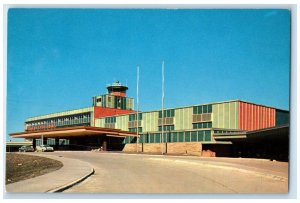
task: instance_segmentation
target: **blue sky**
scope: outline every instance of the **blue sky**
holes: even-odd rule
[[[165,107],[168,108],[237,99],[244,100],[288,110],[289,106],[290,42],[290,12],[286,10],[213,10],[133,9],[124,10],[86,9],[10,9],[8,14],[7,87],[7,133],[23,131],[24,122],[27,117],[91,106],[93,96],[106,93],[106,84],[119,80],[129,86],[128,96],[136,98],[136,66],[140,64],[139,109],[143,111],[161,109],[161,61],[165,60]]]

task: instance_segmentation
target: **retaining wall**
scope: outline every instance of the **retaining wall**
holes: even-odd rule
[[[172,154],[186,154],[202,156],[202,144],[198,142],[181,142],[179,143],[164,143],[163,146],[163,150],[165,153]],[[162,144],[158,143],[140,143],[139,145],[138,143],[138,148],[139,152],[152,153],[161,153],[162,151]],[[123,149],[124,152],[136,152],[137,150],[137,145],[136,143],[132,143],[130,144],[126,144],[124,148]]]

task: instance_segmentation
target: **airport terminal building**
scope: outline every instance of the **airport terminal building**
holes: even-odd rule
[[[33,146],[45,144],[53,145],[56,150],[62,149],[66,150],[88,150],[95,149],[131,152],[180,154],[189,154],[203,156],[222,156],[267,158],[287,160],[289,148],[289,111],[239,100],[233,100],[167,109],[144,112],[134,112],[134,99],[126,96],[127,87],[117,82],[107,86],[108,94],[92,97],[92,106],[84,108],[28,118],[25,122],[25,131],[11,134],[12,138],[21,138],[32,139]]]

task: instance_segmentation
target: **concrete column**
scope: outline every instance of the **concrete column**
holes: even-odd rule
[[[70,150],[73,149],[74,143],[74,138],[73,137],[69,137],[69,145],[68,149]]]
[[[103,150],[103,146],[102,137],[98,136],[97,137],[97,147],[99,147],[101,151]]]
[[[107,151],[107,137],[104,137],[103,144],[102,142],[102,147],[103,151]]]
[[[45,145],[47,144],[47,137],[46,139],[43,135],[42,138],[42,144]]]
[[[59,147],[59,138],[55,138],[55,149],[56,151]]]
[[[36,140],[37,139],[33,138],[32,143],[34,150],[36,150]]]

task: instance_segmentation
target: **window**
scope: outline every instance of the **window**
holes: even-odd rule
[[[165,117],[171,117],[171,112],[170,111],[166,111]]]
[[[212,122],[204,122],[202,123],[193,123],[193,129],[210,128],[212,127]]]
[[[198,141],[204,141],[204,131],[198,131]]]
[[[105,119],[105,123],[115,123],[116,121],[116,117],[106,117]]]
[[[108,97],[108,102],[111,102],[111,97]]]
[[[149,134],[148,133],[144,135],[144,139],[145,143],[149,143]]]
[[[171,117],[174,117],[175,115],[175,110],[173,109],[171,109]]]
[[[101,102],[101,98],[97,98],[96,101],[97,102]]]
[[[193,142],[198,141],[197,136],[197,131],[192,131],[191,134],[191,141]]]
[[[202,106],[198,106],[197,114],[198,112],[198,114],[202,114]]]
[[[207,105],[204,105],[203,108],[203,113],[208,113],[208,110]]]
[[[149,143],[154,143],[154,134],[150,133],[152,134],[149,134]]]
[[[132,143],[132,137],[130,136],[128,136],[128,143]]]
[[[140,135],[139,142],[141,143],[145,143],[144,139],[145,137],[145,135]]]
[[[175,110],[174,109],[170,109],[168,110],[164,110],[164,115],[162,115],[162,111],[159,111],[159,118],[165,117],[163,118],[168,117],[174,117],[175,115]]]
[[[130,114],[129,117],[129,121],[133,121],[138,120],[136,118],[136,114]],[[143,117],[141,116],[144,114],[140,113],[138,114],[139,116],[139,120],[142,120]]]
[[[170,140],[169,135],[170,137],[169,133],[163,133],[163,137],[163,142],[170,142]],[[158,134],[161,139],[161,135],[162,135],[161,133],[158,133]],[[159,141],[160,143],[160,138]]]
[[[211,141],[211,131],[205,131],[205,141]]]
[[[136,132],[137,130],[137,128],[129,128],[129,132]],[[139,127],[138,129],[140,134],[142,131],[142,127]]]
[[[186,142],[190,142],[190,132],[186,132],[183,134],[185,134],[184,138],[185,136],[184,141]]]
[[[210,103],[209,105],[205,105],[195,106],[193,108],[193,114],[199,114],[208,113],[212,113],[212,106]]]
[[[208,113],[212,113],[212,105],[210,105],[212,104],[208,105]]]
[[[129,117],[129,121],[132,121],[133,119],[133,114],[130,114]]]
[[[171,132],[171,138],[172,136],[171,141],[172,142],[177,142],[178,141],[177,136],[177,132],[173,132],[172,134]]]
[[[160,143],[161,141],[161,135],[162,134],[158,133],[153,134],[155,135],[155,141],[156,143]]]
[[[179,132],[178,134],[178,138],[179,142],[184,142],[184,133],[183,132]]]
[[[170,131],[174,130],[174,125],[164,125],[164,129],[163,127],[164,131]],[[159,126],[159,131],[162,131],[162,126]]]
[[[197,106],[194,106],[193,109],[193,114],[198,114],[197,109],[198,109]]]

